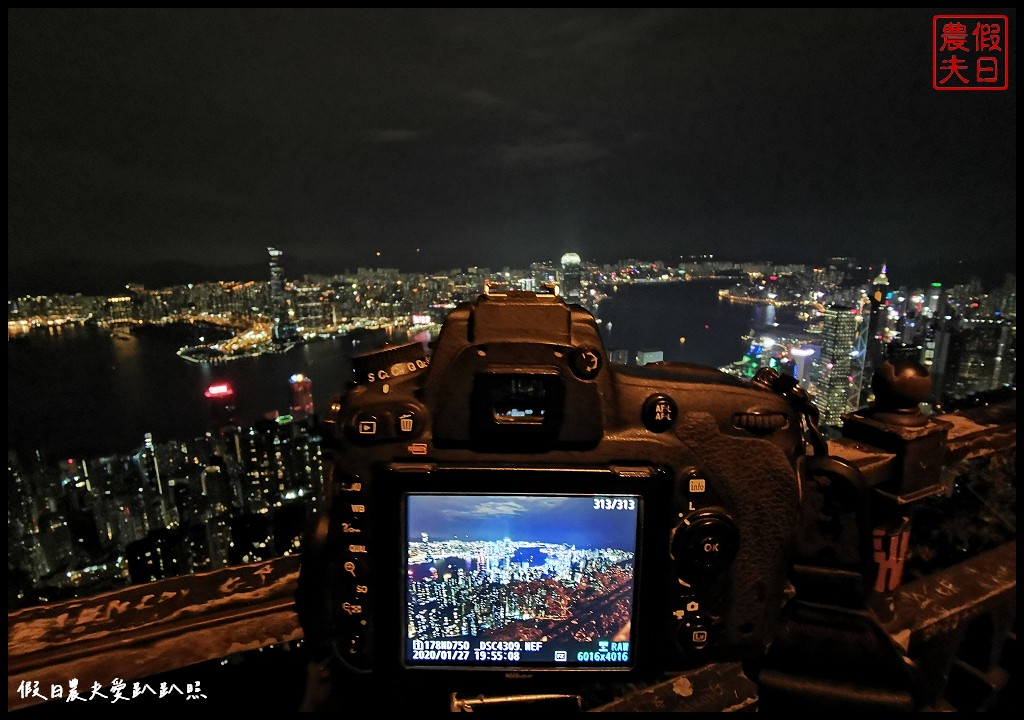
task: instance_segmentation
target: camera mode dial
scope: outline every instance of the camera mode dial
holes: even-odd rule
[[[380,350],[353,358],[352,365],[355,382],[359,384],[374,384],[386,382],[421,372],[429,366],[430,360],[421,343],[410,343]]]

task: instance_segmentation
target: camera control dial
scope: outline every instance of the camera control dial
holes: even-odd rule
[[[739,531],[734,521],[725,513],[714,510],[701,510],[688,515],[674,531],[671,542],[671,552],[675,563],[678,576],[685,580],[711,575],[722,571],[732,562],[736,555],[739,543]]]

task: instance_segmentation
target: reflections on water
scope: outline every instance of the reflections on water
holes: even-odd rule
[[[216,382],[229,382],[235,390],[236,417],[255,421],[267,413],[286,412],[290,404],[289,377],[299,372],[312,378],[315,408],[324,409],[333,395],[344,389],[351,378],[351,356],[375,349],[387,342],[405,342],[381,330],[303,344],[285,353],[263,355],[215,365],[185,361],[176,354],[179,349],[211,331],[190,325],[138,328],[125,337],[116,337],[108,330],[92,326],[37,328],[8,342],[9,381],[8,386],[9,448],[23,453],[38,448],[53,456],[92,456],[131,450],[141,445],[144,434],[150,432],[158,442],[195,437],[210,429],[212,416],[203,391]]]
[[[190,325],[136,327],[120,336],[92,325],[34,329],[8,341],[9,380],[8,387],[9,449],[42,449],[56,456],[92,456],[137,448],[148,431],[158,442],[195,437],[209,430],[213,419],[203,391],[215,382],[229,382],[233,387],[237,418],[254,421],[267,413],[286,412],[290,402],[288,378],[299,372],[312,378],[315,409],[323,411],[333,395],[345,389],[351,379],[351,358],[389,343],[408,342],[407,336],[382,330],[362,331],[347,336],[305,343],[283,353],[259,355],[216,365],[185,361],[176,354],[183,345],[198,345],[200,336],[208,342],[223,329]],[[719,301],[715,283],[699,282],[625,286],[601,304],[598,314],[608,350],[623,349],[632,358],[640,350],[661,350],[665,360],[695,363],[716,367],[739,360],[750,344],[745,338],[755,325],[772,325],[775,308]],[[429,342],[429,332],[416,328],[416,341]]]

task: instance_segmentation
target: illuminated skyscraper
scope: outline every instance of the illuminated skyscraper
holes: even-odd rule
[[[212,418],[213,428],[218,434],[224,434],[227,429],[235,427],[236,423],[234,416],[235,410],[233,403],[234,392],[230,384],[222,382],[210,385],[204,393],[209,405]]]
[[[279,262],[284,252],[272,247],[268,248],[269,259],[270,281],[271,315],[275,321],[280,320],[285,309],[284,280],[283,268]]]
[[[159,463],[153,438],[152,433],[145,433],[144,440],[144,447],[141,455],[143,470],[156,487],[158,494],[163,495],[164,489],[163,482],[160,475]]]
[[[132,317],[132,298],[129,296],[121,296],[108,298],[107,305],[111,321],[115,323],[127,323],[131,321]]]
[[[575,253],[565,253],[561,259],[561,294],[567,303],[579,303],[582,296],[582,278],[581,257]]]
[[[283,252],[270,246],[268,250],[269,258],[270,282],[271,316],[273,323],[274,339],[281,342],[294,339],[297,334],[297,328],[290,320],[285,290],[284,271],[280,261]]]
[[[164,578],[179,576],[191,572],[189,559],[179,531],[164,528],[160,528],[149,533],[145,538],[128,544],[124,551],[132,584],[150,582]]]
[[[296,423],[289,415],[272,418],[266,417],[252,424],[241,438],[241,481],[242,505],[246,512],[260,514],[276,507],[310,497],[319,491],[323,475],[323,457],[320,446],[321,438],[308,432],[304,423]]]
[[[945,400],[965,398],[973,394],[1015,384],[1015,325],[1010,321],[988,316],[988,318],[961,318],[949,331],[949,354],[947,359],[935,353],[936,366],[941,361],[945,371],[941,398]]]
[[[819,385],[820,391],[816,403],[821,414],[821,422],[823,426],[838,427],[842,426],[842,415],[857,409],[859,402],[860,386],[854,380],[861,368],[854,368],[854,362],[861,363],[863,358],[854,358],[860,334],[861,317],[856,308],[836,306],[831,306],[826,309],[820,361]]]
[[[151,527],[158,528],[174,524],[178,521],[177,511],[170,497],[170,487],[174,482],[165,477],[161,467],[162,463],[158,449],[155,444],[151,433],[145,433],[143,446],[138,456],[139,467],[149,486],[143,497],[145,498],[147,517]]]
[[[291,414],[295,420],[303,420],[310,417],[314,414],[314,403],[312,391],[312,382],[310,378],[302,374],[294,374],[289,379],[291,395]]]
[[[944,292],[941,283],[936,282],[931,284],[928,290],[927,301],[927,306],[923,313],[928,317],[942,316],[944,301]]]
[[[236,491],[235,485],[225,466],[224,458],[214,458],[214,462],[207,466],[200,474],[200,493],[208,499],[212,515],[225,515],[242,504],[235,499],[241,496],[240,490]]]
[[[793,348],[789,352],[794,364],[794,377],[800,386],[806,388],[810,380],[810,373],[809,369],[812,362],[811,359],[816,352],[816,348],[812,346],[805,346],[803,347]]]
[[[885,336],[886,326],[887,295],[889,294],[889,283],[886,273],[887,266],[883,264],[882,270],[873,281],[868,301],[862,308],[869,308],[866,327],[862,328],[865,333],[865,348],[860,395],[858,406],[863,406],[869,401],[871,390],[871,379],[874,372],[885,361],[885,349],[888,341]]]
[[[608,359],[610,363],[625,365],[628,364],[628,350],[626,349],[617,348],[608,350]]]

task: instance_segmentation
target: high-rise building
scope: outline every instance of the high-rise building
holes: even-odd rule
[[[229,520],[232,540],[228,555],[229,564],[233,565],[254,563],[269,559],[275,556],[272,517],[269,513],[248,513],[232,516]]]
[[[826,308],[819,371],[819,394],[816,402],[821,415],[821,425],[831,427],[841,427],[843,415],[857,409],[859,401],[860,387],[854,384],[856,347],[858,343],[862,317],[854,307],[831,306]]]
[[[147,516],[151,527],[166,527],[177,523],[177,514],[176,509],[169,498],[170,494],[169,489],[173,481],[169,481],[162,467],[162,460],[159,455],[159,450],[155,444],[151,433],[145,433],[143,446],[138,455],[139,469],[148,483],[148,489],[144,496],[146,502]]]
[[[889,283],[886,272],[888,268],[883,264],[881,271],[874,279],[867,303],[861,307],[868,310],[865,332],[865,352],[859,403],[860,407],[868,403],[871,391],[871,379],[874,371],[884,363],[887,340],[885,336],[886,322],[887,296],[889,292]]]
[[[211,515],[224,515],[236,508],[241,507],[240,497],[241,493],[226,468],[226,460],[222,458],[212,458],[211,463],[203,469],[200,475],[200,492],[208,499]]]
[[[187,551],[180,532],[176,530],[162,528],[149,532],[145,538],[128,544],[125,548],[125,554],[132,583],[144,583],[189,573],[191,569]]]
[[[271,316],[273,323],[273,332],[275,341],[284,342],[295,339],[297,335],[297,327],[290,319],[287,299],[285,291],[284,271],[280,260],[284,253],[273,247],[268,247],[270,278],[270,288]]]
[[[227,429],[235,427],[236,423],[234,416],[235,410],[233,403],[234,391],[230,384],[223,382],[211,384],[205,391],[203,395],[207,398],[214,430],[219,434],[224,434]]]
[[[192,567],[195,572],[215,569],[228,565],[231,542],[230,526],[228,522],[228,516],[217,515],[204,522],[191,524],[184,530],[186,550],[191,560]]]
[[[623,348],[608,349],[608,359],[610,363],[625,365],[628,364],[628,350]]]
[[[944,301],[945,295],[941,283],[935,282],[929,287],[927,297],[927,305],[923,313],[929,317],[941,316],[944,309]]]
[[[311,379],[307,376],[302,374],[293,374],[289,380],[291,399],[291,414],[295,420],[304,420],[314,415],[314,404]]]
[[[322,455],[320,447],[321,437],[309,433],[306,424],[285,416],[274,418],[264,418],[252,424],[242,439],[243,458],[241,482],[244,510],[256,514],[265,513],[270,508],[309,497],[319,491],[322,480]]]
[[[636,352],[635,359],[636,365],[640,366],[664,361],[664,351],[657,349],[641,349]]]
[[[132,319],[133,305],[131,296],[108,297],[107,304],[110,320],[115,323],[129,323]]]
[[[961,399],[973,394],[1006,386],[1015,381],[1015,325],[1009,321],[992,318],[966,319],[961,318],[952,334],[950,354],[945,364],[946,376],[942,394],[943,399]]]
[[[565,253],[561,259],[561,280],[560,284],[561,294],[567,303],[579,303],[582,296],[582,276],[581,257],[575,253]]]
[[[271,315],[274,320],[281,320],[282,313],[286,312],[284,288],[284,273],[283,268],[280,262],[283,252],[273,247],[268,247],[270,279],[270,287]]]
[[[788,352],[793,362],[793,376],[799,385],[806,389],[810,381],[810,367],[812,363],[811,359],[815,353],[817,348],[810,346],[794,347]]]

